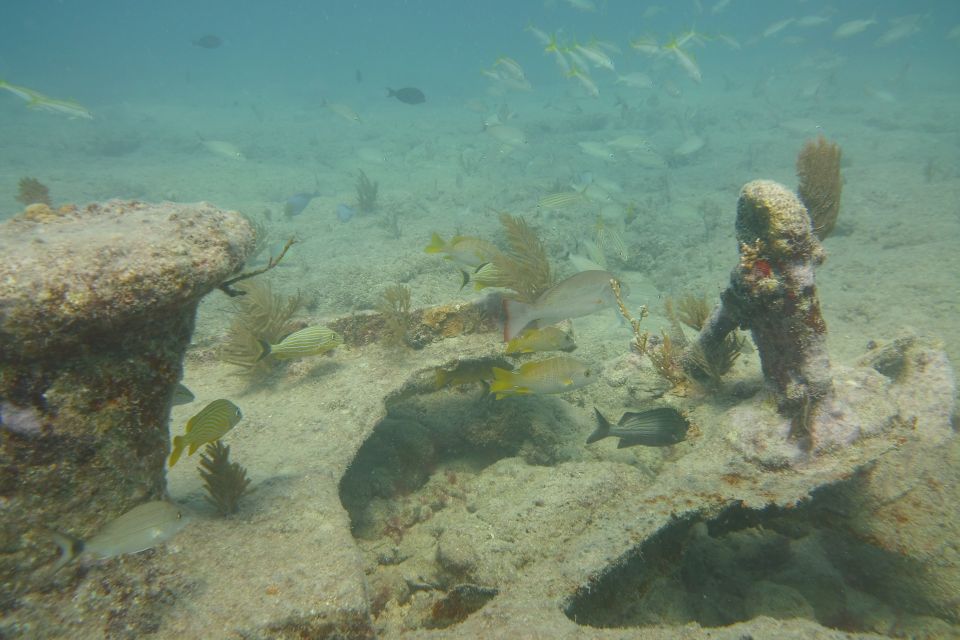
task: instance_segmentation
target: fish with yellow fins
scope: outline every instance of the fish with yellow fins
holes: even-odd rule
[[[323,325],[313,325],[290,334],[283,338],[279,343],[272,345],[265,341],[260,341],[261,354],[258,359],[262,360],[268,356],[276,360],[286,360],[323,354],[339,346],[343,343],[342,337],[334,331]]]
[[[173,437],[173,448],[169,462],[169,468],[173,467],[182,455],[184,449],[188,447],[188,456],[193,455],[200,446],[217,441],[233,428],[242,418],[242,413],[236,405],[225,399],[219,399],[213,401],[186,422],[185,435]]]
[[[507,343],[504,354],[512,355],[552,351],[573,351],[576,347],[572,333],[553,325],[540,328],[529,328]]]
[[[471,270],[475,270],[490,262],[499,253],[499,249],[491,242],[471,236],[455,236],[447,243],[438,233],[434,232],[431,237],[431,242],[423,249],[427,253],[443,253],[445,258],[453,261]],[[463,280],[461,288],[470,281],[470,273],[465,269],[461,269]]]
[[[490,387],[490,392],[496,394],[496,399],[518,395],[563,393],[583,387],[593,382],[597,378],[587,364],[569,356],[556,356],[542,360],[525,363],[516,372],[496,367],[493,368],[494,380]]]
[[[70,118],[94,119],[92,113],[86,108],[75,101],[51,98],[34,90],[0,80],[0,89],[6,90],[27,102],[28,108],[65,115]]]
[[[504,340],[508,341],[516,337],[525,328],[535,321],[540,326],[553,324],[561,320],[585,316],[608,307],[616,309],[616,299],[611,286],[611,280],[618,280],[611,272],[600,270],[590,270],[577,273],[547,289],[532,304],[510,299],[504,300]],[[627,289],[621,284],[622,292]]]

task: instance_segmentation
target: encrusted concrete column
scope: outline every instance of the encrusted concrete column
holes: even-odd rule
[[[143,500],[161,497],[165,491],[164,460],[169,448],[168,421],[172,391],[181,374],[181,362],[192,333],[198,301],[241,266],[254,245],[254,231],[241,215],[202,203],[190,205],[111,201],[55,211],[44,205],[33,205],[19,215],[0,224],[0,521],[0,593],[16,592],[15,576],[24,577],[51,558],[49,540],[43,533],[44,526],[86,535]]]

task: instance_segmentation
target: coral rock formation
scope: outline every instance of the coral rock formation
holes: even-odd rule
[[[167,423],[172,392],[181,375],[181,362],[193,329],[198,301],[243,264],[254,243],[253,230],[241,215],[204,204],[185,205],[112,201],[80,207],[64,207],[45,216],[21,215],[0,224],[0,378],[0,492],[4,508],[0,545],[5,551],[0,563],[6,593],[18,591],[25,585],[10,585],[11,576],[26,576],[53,556],[53,549],[41,526],[84,537],[143,500],[160,498],[165,491],[164,462],[169,446]]]
[[[732,271],[730,284],[721,297],[721,305],[713,312],[699,338],[699,343],[705,352],[715,348],[736,328],[750,329],[759,352],[764,376],[774,389],[781,413],[792,420],[792,435],[806,448],[814,446],[810,425],[818,407],[831,391],[830,365],[825,342],[826,330],[815,288],[814,268],[823,262],[825,255],[813,231],[807,211],[796,195],[784,186],[771,181],[757,180],[744,185],[738,201],[736,230],[741,256],[739,265]]]

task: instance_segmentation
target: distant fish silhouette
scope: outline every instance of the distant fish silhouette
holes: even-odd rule
[[[192,42],[193,45],[206,49],[215,49],[220,47],[223,42],[221,38],[215,35],[207,34]]]
[[[355,209],[343,203],[339,203],[337,207],[337,211],[336,211],[339,222],[346,222],[350,220],[355,214]]]
[[[320,192],[306,193],[304,192],[295,194],[289,197],[284,204],[284,213],[289,217],[295,216],[301,213],[308,205],[313,198],[318,196]]]
[[[387,87],[388,92],[387,97],[394,97],[404,103],[414,105],[424,103],[426,99],[422,91],[416,88],[410,87],[406,87],[395,91]]]

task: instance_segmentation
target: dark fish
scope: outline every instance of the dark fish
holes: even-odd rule
[[[424,103],[426,99],[422,91],[416,88],[406,87],[395,91],[387,87],[388,92],[387,97],[395,97],[401,102],[412,105]]]
[[[222,39],[215,35],[209,34],[191,42],[196,46],[207,49],[214,49],[219,48],[222,44]]]
[[[680,412],[670,407],[663,407],[640,412],[626,412],[614,426],[595,408],[598,425],[596,429],[585,442],[589,444],[607,437],[620,437],[617,449],[636,445],[653,446],[668,446],[684,441],[690,424]]]
[[[295,216],[301,213],[308,205],[313,198],[318,196],[320,192],[306,193],[304,192],[295,194],[289,197],[284,204],[284,213],[289,217]]]

